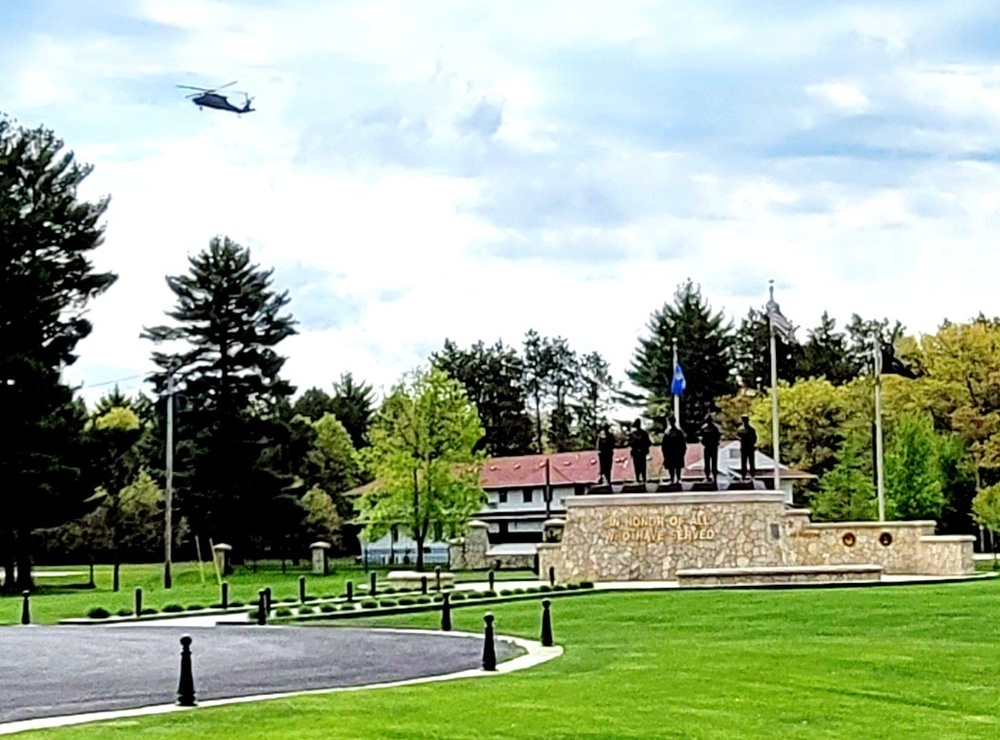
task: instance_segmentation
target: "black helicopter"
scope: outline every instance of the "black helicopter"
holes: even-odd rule
[[[210,89],[184,85],[177,85],[178,88],[195,90],[200,91],[185,96],[200,108],[206,107],[241,114],[256,111],[250,106],[253,99],[245,93],[236,93],[243,95],[245,100],[243,107],[238,107],[229,102],[226,96],[219,93],[218,91],[234,85],[236,80],[216,88]]]

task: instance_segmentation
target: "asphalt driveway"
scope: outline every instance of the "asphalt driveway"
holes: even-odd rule
[[[180,660],[180,636],[188,633],[192,638],[193,670],[197,699],[202,700],[300,690],[352,686],[437,675],[480,667],[483,645],[481,638],[434,633],[416,634],[353,628],[216,626],[212,627],[85,627],[33,626],[0,628],[0,680],[3,686],[0,722],[172,703],[176,698]],[[500,661],[516,656],[519,649],[498,639],[497,656]]]

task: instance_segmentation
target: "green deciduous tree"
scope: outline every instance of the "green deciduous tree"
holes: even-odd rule
[[[0,560],[6,572],[4,587],[8,590],[31,588],[31,531],[37,527],[57,524],[74,510],[59,499],[79,493],[72,488],[75,473],[69,449],[79,431],[79,410],[73,407],[71,391],[59,381],[61,370],[75,360],[75,345],[91,332],[91,323],[84,317],[89,302],[111,287],[117,276],[94,269],[90,255],[101,243],[107,199],[91,202],[78,199],[77,191],[92,169],[76,162],[53,132],[43,128],[25,130],[0,115],[0,405],[3,409],[6,442],[0,448]]]
[[[250,251],[226,238],[213,238],[208,249],[189,259],[190,273],[166,279],[178,302],[167,314],[175,323],[147,329],[144,336],[170,348],[153,352],[153,360],[162,370],[152,378],[161,393],[173,372],[179,391],[187,401],[185,412],[178,414],[178,503],[198,535],[229,542],[247,555],[286,540],[302,515],[297,498],[285,490],[290,482],[282,473],[281,449],[291,437],[285,418],[293,387],[279,375],[285,359],[276,352],[279,344],[294,332],[292,316],[282,313],[288,302],[287,294],[276,294],[271,288],[271,273],[251,263]]]
[[[673,301],[652,314],[648,326],[648,336],[640,338],[631,366],[626,372],[632,383],[645,392],[632,398],[635,405],[644,405],[647,415],[654,418],[664,416],[671,407],[670,385],[673,374],[672,340],[677,338],[679,362],[686,376],[687,388],[681,399],[681,425],[689,431],[699,427],[708,413],[715,411],[717,398],[731,394],[737,389],[732,373],[733,334],[731,325],[719,311],[714,313],[698,286],[689,280],[677,288]]]
[[[941,474],[937,453],[937,440],[930,417],[907,414],[897,419],[884,461],[887,517],[891,519],[918,520],[923,519],[939,520],[944,503]]]
[[[438,368],[414,373],[395,387],[378,412],[370,432],[371,447],[364,452],[378,484],[373,490],[363,495],[359,502],[360,518],[370,539],[379,538],[397,524],[409,532],[417,546],[417,569],[423,569],[423,546],[434,524],[453,534],[463,531],[470,516],[482,504],[483,494],[478,482],[481,459],[475,450],[484,432],[476,411],[462,385]]]
[[[1000,484],[995,484],[979,490],[972,502],[972,511],[976,522],[991,533],[995,538],[1000,532]],[[996,562],[996,550],[994,546],[994,559]]]

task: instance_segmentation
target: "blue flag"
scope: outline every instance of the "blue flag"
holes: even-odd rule
[[[674,369],[671,387],[671,394],[675,396],[681,395],[686,390],[686,381],[681,367],[679,363],[676,363]]]

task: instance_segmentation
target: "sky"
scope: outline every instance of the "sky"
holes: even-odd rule
[[[734,323],[767,300],[770,279],[783,312],[805,334],[826,310],[842,326],[853,314],[901,321],[912,334],[932,332],[943,322],[1000,314],[1000,212],[1000,3],[982,1],[784,2],[593,0],[365,2],[321,0],[1,0],[0,16],[0,110],[26,126],[46,125],[94,170],[79,194],[91,200],[110,194],[104,245],[95,252],[95,265],[118,273],[119,281],[89,308],[94,330],[65,374],[92,401],[114,386],[135,393],[152,367],[142,328],[162,323],[174,300],[163,278],[187,272],[189,259],[222,234],[251,249],[253,262],[273,272],[274,287],[289,294],[298,334],[282,343],[286,375],[301,391],[313,386],[329,389],[344,372],[385,390],[451,339],[464,347],[478,340],[519,346],[527,330],[565,338],[578,353],[600,352],[621,381],[650,318],[688,278]],[[253,97],[256,112],[241,116],[195,107],[175,85],[216,86],[232,81]]]

